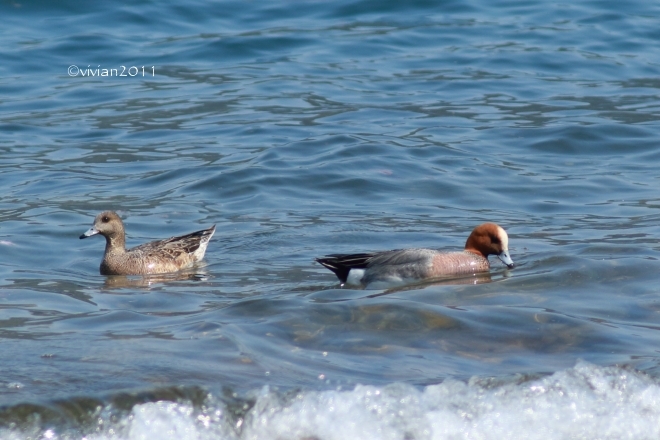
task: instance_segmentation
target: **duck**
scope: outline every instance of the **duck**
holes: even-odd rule
[[[508,248],[508,235],[502,227],[489,221],[474,228],[467,240],[463,251],[447,252],[431,249],[416,248],[352,254],[331,254],[314,260],[335,273],[342,284],[360,286],[370,289],[386,288],[438,278],[469,276],[491,270],[488,255],[495,255],[510,269],[514,267],[514,263],[510,256]]]
[[[171,273],[190,267],[204,257],[208,244],[215,231],[215,225],[209,228],[184,235],[146,243],[127,250],[125,246],[125,232],[124,225],[119,215],[113,211],[104,211],[97,215],[91,228],[81,235],[80,240],[99,234],[105,237],[106,243],[104,256],[100,266],[100,275],[142,275]]]

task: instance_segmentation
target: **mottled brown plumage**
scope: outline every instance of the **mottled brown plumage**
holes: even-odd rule
[[[123,223],[120,217],[113,211],[104,211],[96,217],[92,228],[80,236],[81,239],[98,234],[103,235],[106,240],[106,244],[104,256],[100,266],[100,274],[105,275],[136,275],[157,274],[175,272],[190,266],[203,258],[209,241],[215,232],[215,225],[210,228],[185,235],[147,243],[125,250],[125,232]]]

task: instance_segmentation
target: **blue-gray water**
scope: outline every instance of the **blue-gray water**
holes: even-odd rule
[[[654,2],[369,1],[278,1],[55,2],[7,0],[0,3],[0,235],[0,438],[206,438],[373,439],[516,438],[658,438],[660,409],[660,296],[658,290],[660,246],[660,6]],[[460,249],[473,226],[493,220],[508,230],[515,269],[508,272],[494,257],[490,283],[419,286],[386,294],[340,288],[334,275],[312,261],[323,254],[414,247]],[[98,275],[103,239],[77,240],[104,208],[119,211],[126,224],[129,246],[218,224],[203,265],[177,279],[116,278]]]

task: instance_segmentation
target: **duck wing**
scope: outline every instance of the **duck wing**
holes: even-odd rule
[[[425,276],[432,258],[438,252],[430,249],[400,249],[396,250],[369,253],[349,254],[332,254],[315,260],[335,273],[342,283],[346,283],[351,269],[368,269],[368,278],[375,278],[393,275],[415,278]]]
[[[130,249],[128,253],[140,253],[144,255],[156,255],[173,259],[176,259],[182,255],[188,255],[193,254],[201,247],[205,247],[215,232],[215,225],[210,228],[198,231],[182,236],[177,236],[162,240],[154,241],[140,245]]]

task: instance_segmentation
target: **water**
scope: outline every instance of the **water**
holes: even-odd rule
[[[648,2],[409,2],[179,2],[1,2],[0,125],[0,334],[4,359],[0,364],[0,438],[229,438],[408,439],[483,438],[657,438],[660,384],[657,282],[660,228],[657,163],[660,158],[659,6]],[[478,283],[422,285],[386,292],[340,288],[334,276],[312,260],[322,254],[418,247],[460,249],[473,226],[493,220],[508,230],[515,269],[508,271],[493,257],[491,274]],[[119,211],[126,224],[129,246],[218,224],[203,265],[180,275],[149,279],[100,276],[101,238],[77,239],[104,208]]]

